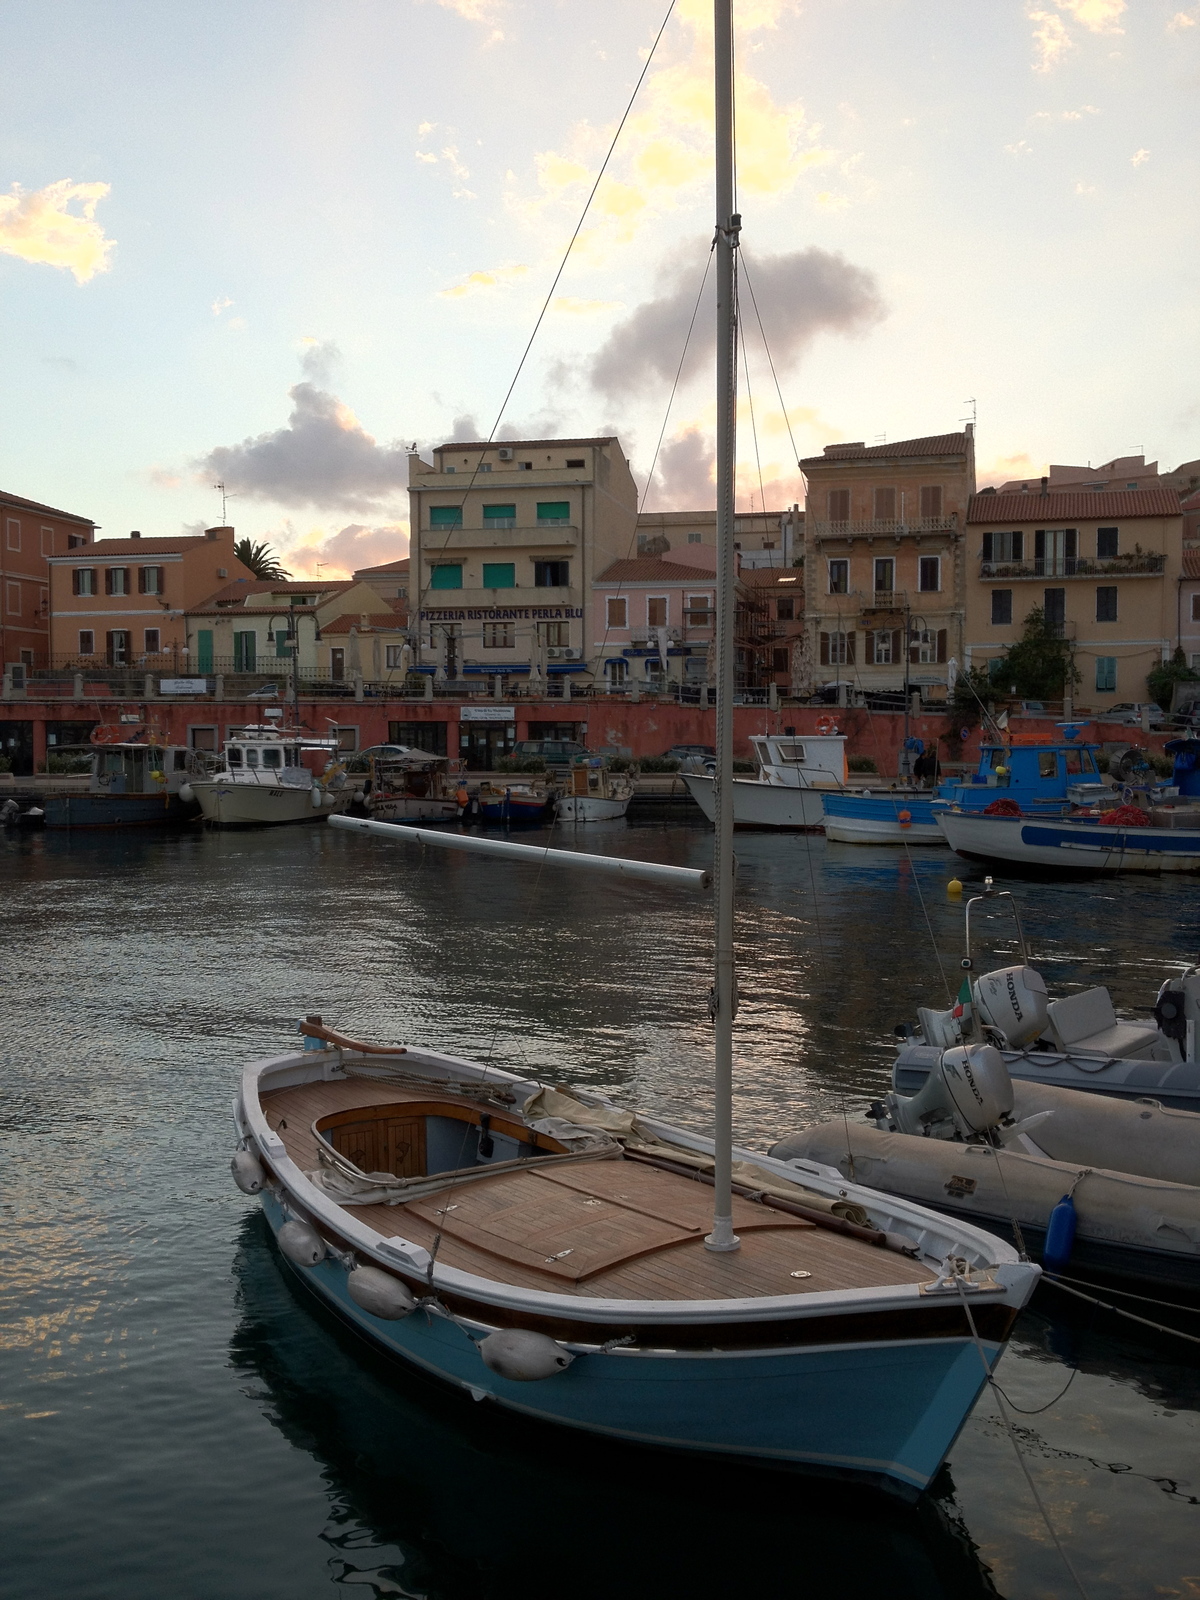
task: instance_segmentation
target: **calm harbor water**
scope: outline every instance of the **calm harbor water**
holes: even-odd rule
[[[0,1591],[14,1600],[58,1594],[84,1600],[307,1600],[348,1584],[364,1595],[486,1600],[496,1597],[803,1595],[1047,1597],[1074,1593],[1035,1508],[992,1397],[984,1396],[955,1447],[937,1494],[914,1510],[772,1473],[656,1457],[522,1424],[382,1363],[327,1317],[279,1266],[256,1208],[229,1181],[230,1107],[241,1060],[290,1046],[297,1016],[313,1011],[353,1033],[432,1044],[610,1091],[623,1101],[704,1127],[710,1102],[707,905],[685,892],[414,852],[318,826],[248,834],[34,835],[0,840],[0,915],[5,1029],[0,1037]],[[958,986],[962,912],[946,901],[947,853],[859,850],[804,836],[739,835],[742,984],[736,1124],[741,1141],[762,1146],[802,1119],[852,1114],[887,1086],[892,1026]],[[1192,1350],[1040,1292],[1000,1368],[1030,1468],[1091,1600],[1200,1594],[1200,1380]],[[1167,965],[1200,952],[1200,896],[1188,881],[1017,885],[1036,956],[1051,985],[1108,983],[1119,1006],[1147,1005]],[[712,839],[706,830],[614,827],[579,831],[587,846],[681,864],[706,864]]]

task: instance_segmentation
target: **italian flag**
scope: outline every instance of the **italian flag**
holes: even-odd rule
[[[969,978],[964,978],[959,993],[958,1000],[951,1013],[954,1019],[960,1023],[964,1030],[970,1027],[972,1022],[972,1003],[970,982]]]

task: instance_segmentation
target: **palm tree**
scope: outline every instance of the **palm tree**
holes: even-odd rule
[[[235,542],[234,553],[237,559],[261,580],[286,580],[291,576],[288,570],[284,569],[271,547],[264,543],[253,543],[248,536]]]

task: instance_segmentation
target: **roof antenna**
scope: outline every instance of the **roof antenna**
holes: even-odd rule
[[[227,517],[227,499],[239,497],[235,494],[231,494],[227,492],[226,486],[223,481],[219,481],[212,486],[220,493],[222,502],[222,526],[228,526]]]
[[[970,418],[962,418],[959,420],[965,422],[969,420],[973,426],[977,426],[977,406],[975,397],[971,397],[963,401],[964,404],[969,404],[972,408]]]

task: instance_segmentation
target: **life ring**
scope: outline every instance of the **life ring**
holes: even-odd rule
[[[816,726],[816,731],[818,735],[826,736],[836,734],[837,732],[837,725],[834,718],[827,716],[823,716],[818,719]]]
[[[119,726],[108,724],[97,724],[92,730],[90,736],[90,743],[98,745],[120,742],[125,730]]]

